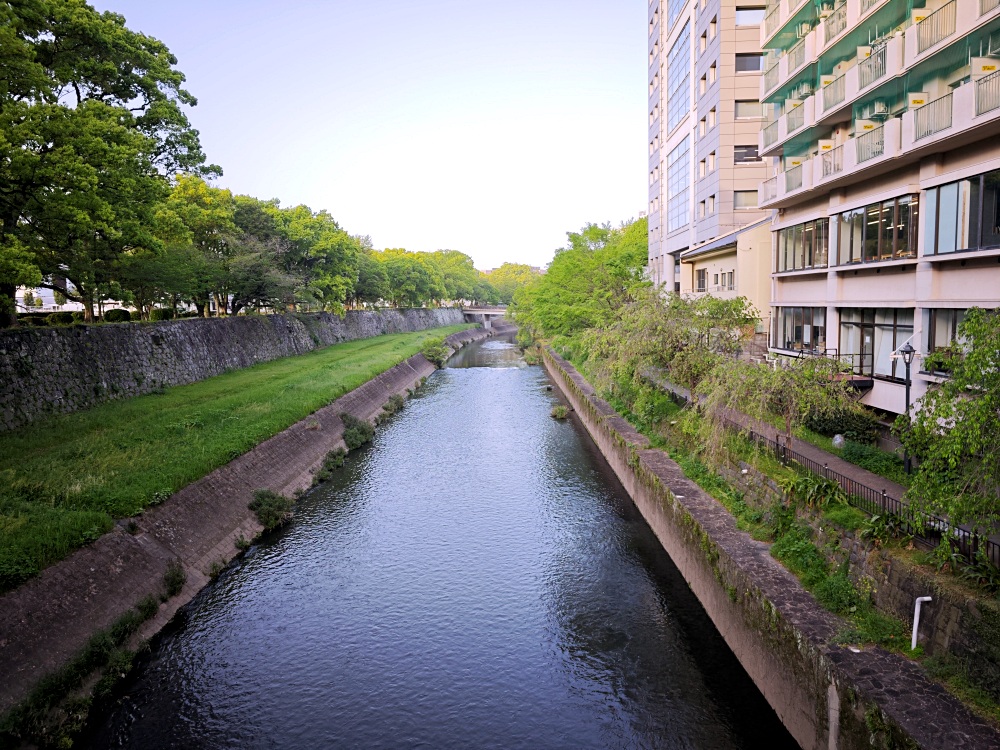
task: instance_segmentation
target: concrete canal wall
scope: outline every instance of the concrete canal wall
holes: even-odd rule
[[[187,580],[180,594],[167,600],[140,633],[145,638],[155,634],[210,581],[211,574],[239,554],[238,539],[252,539],[263,529],[247,506],[257,489],[268,489],[290,497],[312,485],[313,477],[328,452],[343,446],[342,412],[372,422],[393,395],[406,396],[437,368],[419,353],[380,375],[179,492],[135,519],[133,528],[123,519],[113,531],[49,568],[19,588],[0,597],[0,657],[5,679],[0,682],[0,717],[26,697],[31,688],[78,653],[92,635],[106,629],[147,596],[161,597],[168,566],[181,564]],[[472,329],[450,335],[446,340],[453,349],[511,330],[503,325],[492,330]]]
[[[915,747],[928,748],[1000,748],[1000,734],[929,679],[920,667],[901,656],[876,648],[855,649],[833,643],[844,622],[822,608],[791,573],[770,556],[768,546],[736,528],[735,521],[722,505],[694,484],[664,452],[650,449],[649,442],[607,404],[567,361],[547,350],[545,366],[726,641],[794,738],[807,750]]]
[[[145,394],[164,387],[195,382],[229,371],[339,343],[391,333],[409,332],[464,323],[462,311],[456,308],[365,311],[348,311],[343,318],[329,313],[218,318],[31,329],[14,329],[0,332],[0,430],[10,430],[50,414],[72,412],[110,400]]]

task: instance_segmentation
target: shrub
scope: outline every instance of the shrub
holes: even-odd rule
[[[902,459],[894,453],[885,452],[874,447],[848,440],[841,453],[842,458],[871,472],[902,484],[908,483]]]
[[[85,320],[85,313],[82,311],[73,311],[71,313],[74,323],[83,323]]]
[[[838,412],[828,416],[812,414],[806,418],[805,424],[807,428],[823,435],[830,436],[841,433],[846,439],[868,444],[872,443],[877,439],[880,424],[878,418],[868,410]]]
[[[390,416],[402,410],[405,404],[405,400],[401,394],[393,394],[389,399],[385,405],[383,405],[383,412],[386,416]]]
[[[427,360],[435,364],[438,368],[442,368],[451,354],[451,350],[445,343],[443,338],[435,338],[427,341],[422,348],[421,352]]]
[[[104,312],[104,321],[110,323],[129,322],[132,318],[131,314],[127,310],[114,308]]]
[[[346,452],[343,448],[338,448],[327,453],[321,466],[315,475],[314,480],[314,485],[328,480],[333,474],[335,470],[343,466],[345,460]]]
[[[270,490],[260,489],[255,492],[254,498],[247,506],[256,514],[259,521],[268,531],[274,529],[285,523],[291,516],[293,504],[291,500]]]
[[[562,420],[567,418],[569,410],[567,406],[563,405],[557,405],[552,407],[551,414],[552,417],[558,420]]]
[[[74,324],[73,313],[66,311],[62,311],[60,312],[53,312],[46,317],[46,321],[49,325],[58,326],[65,326]]]
[[[771,554],[799,577],[807,588],[811,588],[822,582],[827,576],[828,565],[826,560],[818,549],[806,536],[806,532],[800,528],[793,528],[772,545]]]
[[[850,581],[845,567],[833,575],[828,576],[816,586],[815,593],[817,600],[827,609],[838,614],[846,614],[861,603],[858,593]]]
[[[170,320],[175,318],[174,311],[172,308],[154,308],[150,313],[150,320],[155,321]]]
[[[167,599],[179,594],[186,582],[186,573],[183,567],[179,561],[175,560],[169,564],[163,578]]]
[[[812,474],[802,474],[780,481],[781,488],[792,502],[804,504],[808,507],[822,508],[831,503],[842,502],[846,500],[846,496],[837,482]]]
[[[369,442],[372,438],[374,434],[374,429],[371,424],[352,415],[346,412],[339,415],[344,426],[343,439],[349,450],[354,450]]]
[[[855,531],[862,527],[867,519],[866,514],[861,510],[845,504],[836,504],[828,507],[823,514],[824,519],[848,531]]]

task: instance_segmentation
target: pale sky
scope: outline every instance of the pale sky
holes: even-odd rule
[[[456,249],[471,255],[480,269],[510,261],[543,266],[565,242],[565,233],[590,221],[619,223],[644,211],[647,203],[646,74],[647,0],[384,0],[380,2],[243,0],[91,0],[96,8],[124,14],[129,27],[163,40],[174,54],[199,105],[188,112],[210,162],[223,166],[224,176],[216,183],[237,193],[328,210],[349,233],[370,235],[376,247],[404,247],[410,250]]]

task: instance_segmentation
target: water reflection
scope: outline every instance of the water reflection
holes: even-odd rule
[[[622,490],[572,422],[558,422],[548,416],[555,399],[540,368],[526,368],[511,343],[491,340],[465,350],[379,432],[372,447],[353,456],[335,479],[302,499],[294,523],[229,570],[194,602],[177,628],[163,638],[94,743],[100,747],[322,747],[543,748],[618,747],[717,748],[794,746],[724,645]]]

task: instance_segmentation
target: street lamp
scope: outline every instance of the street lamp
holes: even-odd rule
[[[916,351],[908,341],[899,349],[899,353],[903,360],[905,365],[905,411],[908,424],[910,416],[910,388],[911,384],[910,367],[913,361]],[[911,471],[911,460],[904,446],[904,470],[908,475]]]

